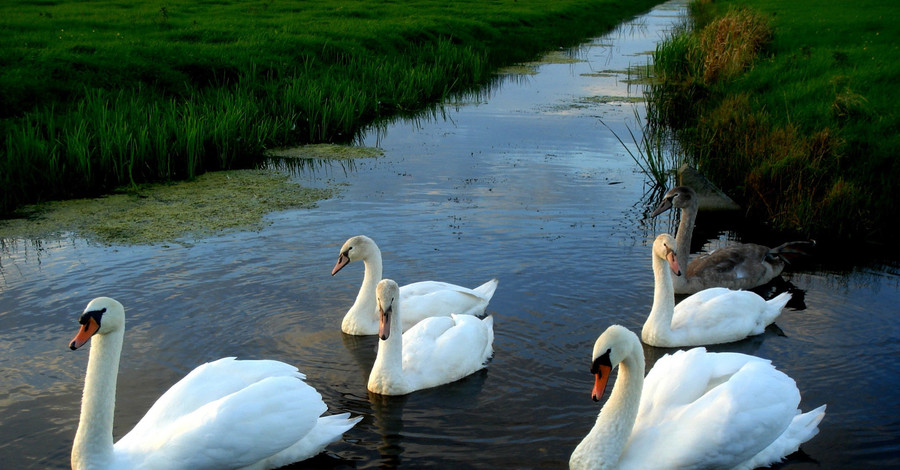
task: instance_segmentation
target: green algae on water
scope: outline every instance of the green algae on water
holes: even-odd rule
[[[372,147],[353,146],[333,144],[313,144],[294,147],[267,150],[266,154],[271,157],[286,158],[316,159],[337,160],[343,160],[361,158],[371,158],[378,157],[383,155],[383,150]]]
[[[103,244],[139,245],[191,240],[232,231],[259,230],[267,225],[264,216],[272,211],[314,207],[317,201],[332,196],[332,189],[307,188],[291,182],[285,174],[261,170],[236,170],[206,173],[193,180],[173,183],[146,185],[117,194],[98,198],[49,202],[27,207],[20,211],[21,218],[0,221],[0,239],[48,239],[59,238],[72,234]]]

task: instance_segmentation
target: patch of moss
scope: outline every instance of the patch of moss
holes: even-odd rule
[[[539,60],[503,67],[497,70],[495,74],[504,75],[534,75],[538,73],[538,69],[541,65],[558,64],[570,64],[585,61],[568,55],[565,51],[553,51],[542,56]]]
[[[645,98],[642,96],[615,96],[606,95],[602,96],[596,96],[586,97],[580,100],[582,102],[596,104],[623,103],[637,103],[644,102]]]
[[[584,60],[573,57],[562,51],[551,51],[543,56],[538,61],[527,63],[533,65],[556,64],[569,64],[581,62],[584,62]]]
[[[99,198],[50,202],[26,207],[19,211],[20,218],[0,221],[0,230],[3,239],[54,239],[73,233],[90,240],[105,244],[140,245],[195,239],[230,231],[247,230],[259,230],[265,226],[264,216],[270,212],[284,209],[314,207],[317,200],[331,197],[333,190],[306,188],[291,182],[287,175],[261,170],[237,170],[206,173],[192,181],[163,184],[147,185],[121,193]]]
[[[523,64],[519,64],[500,68],[496,72],[496,74],[501,75],[536,75],[538,72],[536,66]]]
[[[267,150],[267,156],[281,158],[319,159],[336,160],[343,160],[361,158],[372,158],[382,156],[383,152],[380,148],[355,146],[331,144],[314,144],[295,147]]]

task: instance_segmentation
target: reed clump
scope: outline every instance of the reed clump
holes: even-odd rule
[[[881,85],[900,72],[896,42],[900,33],[885,20],[888,6],[865,0],[860,7],[800,0],[789,5],[758,0],[742,1],[739,9],[732,0],[692,2],[693,25],[675,32],[658,46],[654,59],[659,82],[648,93],[648,120],[658,125],[671,126],[688,160],[745,207],[749,216],[776,228],[823,240],[879,240],[887,235],[885,221],[898,216],[898,203],[893,193],[900,174],[900,165],[893,156],[900,141],[896,133],[900,118],[888,104],[898,98],[897,88]],[[862,37],[860,48],[851,48],[845,43]],[[803,13],[815,9],[816,17]]]
[[[699,49],[696,54],[702,58],[703,82],[709,83],[730,78],[744,71],[754,61],[764,45],[768,43],[772,34],[768,21],[760,14],[748,9],[737,9],[729,12],[720,18],[716,19],[700,30],[697,45]]]

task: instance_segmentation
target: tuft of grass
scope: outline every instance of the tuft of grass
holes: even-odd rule
[[[900,31],[890,23],[891,6],[873,0],[851,5],[844,2],[803,0],[787,3],[770,0],[727,0],[714,2],[697,0],[691,4],[694,30],[683,29],[661,43],[654,58],[659,83],[648,92],[648,118],[655,124],[672,126],[690,161],[746,208],[749,216],[783,230],[788,230],[825,241],[854,239],[881,240],[889,234],[884,221],[896,218],[900,209],[894,190],[900,177],[900,162],[893,156],[900,143],[898,113],[890,106],[900,98],[898,88],[886,85],[900,79]]]
[[[747,9],[736,9],[711,22],[701,30],[696,44],[699,49],[697,53],[702,59],[703,79],[704,83],[712,83],[718,80],[725,80],[746,70],[756,58],[762,47],[770,41],[772,34],[767,19],[758,13]]]

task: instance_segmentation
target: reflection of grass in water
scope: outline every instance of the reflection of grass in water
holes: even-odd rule
[[[62,237],[71,232],[103,244],[151,244],[207,236],[229,231],[244,230],[258,230],[265,226],[264,216],[271,211],[315,206],[316,201],[331,196],[333,190],[304,188],[289,181],[287,176],[259,170],[238,170],[207,173],[189,182],[147,185],[123,193],[100,198],[52,202],[31,206],[24,213],[27,218],[6,220],[0,223],[4,238],[42,239]]]

